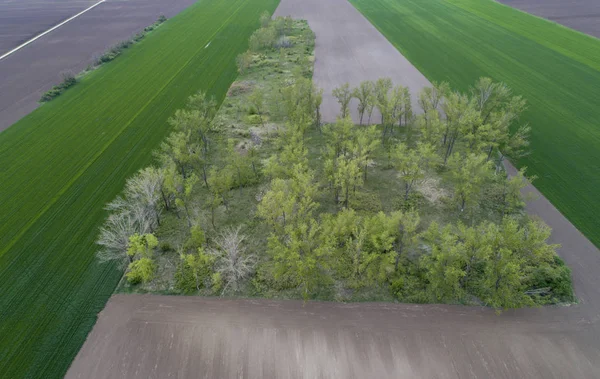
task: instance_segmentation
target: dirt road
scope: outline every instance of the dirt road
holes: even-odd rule
[[[0,61],[0,132],[7,128],[36,108],[42,93],[61,81],[61,73],[67,71],[77,73],[84,69],[106,49],[122,40],[127,39],[155,21],[162,14],[170,18],[196,1],[194,0],[109,0],[86,13],[64,25],[4,59]],[[0,26],[5,19],[11,20],[20,19],[24,22],[30,23],[28,28],[24,28],[19,39],[8,36],[12,28],[0,27],[0,41],[11,49],[45,30],[46,26],[52,26],[63,18],[68,18],[96,2],[69,2],[65,0],[54,0],[48,3],[26,0],[19,6],[8,7],[14,2],[0,3]],[[57,4],[70,4],[58,8],[61,12],[52,7]],[[77,9],[74,4],[80,4]]]
[[[600,378],[600,275],[600,252],[559,213],[547,200],[538,193],[538,199],[528,204],[528,211],[543,218],[553,229],[552,241],[563,244],[559,252],[573,271],[574,285],[581,303],[568,307],[549,307],[508,311],[498,316],[492,310],[478,307],[366,303],[354,304],[285,301],[208,299],[193,297],[118,295],[112,297],[67,374],[67,378],[229,378],[233,377],[258,378]],[[315,75],[318,84],[331,89],[347,81],[354,84],[383,75],[392,76],[397,84],[412,85],[413,94],[429,83],[379,34],[344,0],[282,0],[278,14],[307,19],[317,35]],[[337,114],[337,106],[328,98],[329,116]],[[348,39],[346,33],[354,33],[358,40]],[[525,191],[536,191],[531,185]]]
[[[502,3],[529,13],[555,22],[595,37],[600,38],[600,2],[596,0],[571,0],[567,1],[563,0],[497,0]]]

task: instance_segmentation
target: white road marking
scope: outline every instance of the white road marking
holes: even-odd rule
[[[82,11],[77,14],[58,24],[44,32],[31,39],[10,51],[1,56],[0,55],[0,60],[5,58],[24,47],[38,39],[58,28],[63,25],[94,8],[102,3],[106,2],[106,0],[100,0],[99,2]]]
[[[203,48],[207,49],[206,48],[210,46],[208,45],[210,45],[212,41],[211,41]]]

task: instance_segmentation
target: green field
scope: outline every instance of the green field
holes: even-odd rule
[[[259,14],[265,10],[274,11],[278,0],[202,0],[169,21],[117,59],[84,77],[80,83],[26,117],[0,135],[0,304],[0,378],[39,377],[44,378],[62,377],[95,322],[97,314],[103,307],[122,275],[113,266],[97,264],[94,257],[98,228],[106,215],[102,207],[122,190],[125,179],[136,170],[152,161],[151,152],[169,131],[166,121],[175,109],[182,107],[190,94],[202,89],[222,100],[229,86],[236,76],[235,57],[247,47],[248,37],[258,25]]]
[[[596,245],[600,246],[600,158],[600,41],[594,38],[488,0],[350,0],[428,79],[435,81],[448,81],[453,88],[465,90],[479,77],[486,76],[507,83],[514,91],[528,100],[528,108],[522,120],[532,125],[531,154],[516,163],[520,166],[527,166],[529,174],[537,175],[536,187]]]

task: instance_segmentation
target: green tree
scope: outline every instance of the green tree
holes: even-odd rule
[[[359,187],[363,185],[363,177],[361,174],[361,160],[348,155],[341,155],[337,160],[334,175],[334,184],[336,189],[335,194],[336,201],[340,192],[344,197],[344,207],[348,207],[351,190],[354,194],[357,186]]]
[[[265,11],[261,13],[260,18],[260,23],[262,28],[267,28],[269,25],[271,21],[271,16],[269,12],[267,11]]]
[[[190,293],[204,288],[211,277],[215,260],[214,256],[207,254],[203,248],[199,247],[195,253],[180,253],[180,262],[175,275],[175,287],[179,290],[185,293]]]
[[[341,86],[333,90],[332,94],[337,100],[340,105],[341,111],[340,118],[345,119],[349,114],[349,104],[352,98],[353,93],[351,91],[348,83],[346,83]]]
[[[427,289],[433,301],[438,302],[444,302],[460,300],[464,298],[465,292],[462,282],[466,275],[464,268],[464,260],[462,247],[458,241],[458,236],[452,231],[452,227],[449,225],[444,228],[440,229],[436,223],[432,223],[427,233],[429,246],[431,247],[431,252],[422,256],[421,263],[426,270]]]
[[[211,196],[207,201],[208,204],[211,210],[211,223],[214,229],[215,227],[215,212],[219,205],[224,204],[227,210],[228,209],[230,190],[232,188],[234,181],[232,170],[228,167],[226,167],[220,170],[215,167],[212,167],[209,174],[209,181]]]
[[[414,185],[417,184],[425,178],[427,171],[433,167],[437,161],[437,155],[434,149],[431,145],[424,143],[419,143],[416,148],[410,149],[403,143],[399,143],[395,148],[393,152],[393,159],[395,168],[397,169],[404,183],[404,200],[407,201],[411,192],[414,188]]]
[[[355,142],[353,146],[353,155],[358,158],[364,175],[363,179],[366,183],[368,167],[373,163],[373,156],[380,142],[378,138],[378,132],[376,126],[369,126],[371,127],[362,128],[357,131],[355,137]]]
[[[486,156],[482,154],[478,155],[472,153],[464,157],[456,152],[449,161],[450,172],[454,183],[454,194],[455,200],[461,212],[465,210],[467,206],[475,204],[478,200],[482,186],[489,174],[489,163]]]
[[[248,50],[248,51],[238,55],[236,59],[239,74],[244,74],[248,70],[251,65],[253,61],[253,56],[252,52]]]
[[[362,126],[364,116],[368,109],[373,97],[373,83],[370,81],[364,81],[360,83],[359,87],[355,88],[353,92],[353,97],[355,97],[358,101],[359,124]]]
[[[171,163],[173,163],[184,179],[187,176],[192,164],[196,159],[195,146],[190,142],[189,133],[179,132],[174,132],[169,135],[164,142],[161,142],[160,149],[156,154],[163,166],[167,166]]]
[[[334,250],[331,238],[322,234],[320,225],[316,220],[312,219],[308,221],[286,226],[285,238],[272,235],[268,241],[268,250],[273,259],[275,280],[286,286],[295,287],[300,289],[304,298],[307,299],[314,290],[325,284],[330,280],[327,271],[329,267],[329,258]]]

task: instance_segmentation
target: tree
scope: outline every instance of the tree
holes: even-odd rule
[[[462,285],[463,278],[467,275],[464,270],[464,261],[460,244],[459,244],[457,235],[452,231],[452,227],[449,225],[439,230],[437,223],[432,223],[427,233],[429,237],[429,242],[431,249],[431,253],[423,256],[420,263],[426,268],[427,289],[433,301],[439,302],[454,301],[463,299],[465,295],[464,287]]]
[[[265,11],[261,13],[260,18],[260,23],[262,28],[264,28],[268,27],[271,20],[271,16],[268,11]]]
[[[227,210],[228,206],[229,192],[233,185],[234,180],[233,177],[233,172],[227,166],[223,169],[219,170],[215,167],[212,167],[209,174],[209,180],[211,195],[212,195],[207,201],[211,209],[211,223],[214,229],[215,227],[215,211],[220,204],[224,204]]]
[[[363,120],[364,115],[368,108],[372,100],[373,94],[373,83],[369,81],[364,81],[360,83],[359,87],[355,88],[353,92],[353,97],[359,100],[358,101],[359,124],[362,126]]]
[[[321,115],[321,107],[323,99],[323,90],[313,86],[314,90],[313,103],[315,117],[314,118],[315,125],[317,129],[317,130],[321,131],[322,118]]]
[[[180,264],[175,275],[175,287],[185,293],[189,293],[195,291],[199,291],[200,289],[205,287],[213,271],[213,266],[215,261],[215,257],[206,253],[202,247],[199,247],[195,253],[180,253]]]
[[[448,82],[433,82],[431,87],[426,87],[420,92],[418,102],[424,113],[431,111],[437,111],[440,109],[438,108],[444,101],[444,99],[450,90]]]
[[[128,271],[126,275],[127,280],[132,284],[143,283],[147,283],[151,281],[154,277],[157,266],[151,258],[142,258],[130,263],[128,267]]]
[[[130,261],[126,276],[129,282],[133,284],[141,282],[146,283],[153,279],[156,268],[156,266],[152,258],[153,256],[153,249],[158,246],[158,239],[152,234],[145,234],[141,235],[137,233],[130,236],[127,251],[127,255]]]
[[[352,98],[352,90],[351,92],[348,82],[339,87],[334,89],[332,93],[339,103],[341,108],[341,112],[340,117],[344,120],[349,114],[349,104]]]
[[[392,113],[392,120],[398,122],[398,126],[401,126],[404,113],[404,99],[405,87],[401,85],[394,87],[392,92],[391,99],[392,107],[391,105]]]
[[[475,103],[466,95],[456,92],[450,92],[445,96],[445,100],[442,105],[442,109],[445,115],[445,127],[442,144],[445,148],[444,159],[444,165],[446,165],[448,160],[452,154],[454,147],[461,136],[467,133],[468,130],[472,129],[472,125],[478,124],[480,116],[475,107]]]
[[[384,137],[387,130],[387,125],[390,121],[392,116],[392,108],[391,101],[389,93],[393,86],[392,82],[390,78],[380,78],[375,82],[373,90],[377,108],[379,109],[381,116],[381,125],[384,126]]]
[[[403,212],[399,211],[395,211],[390,216],[391,224],[390,224],[393,229],[392,234],[394,238],[393,245],[395,253],[394,267],[394,271],[398,271],[400,260],[402,256],[413,248],[417,243],[418,236],[417,232],[420,222],[420,218],[418,213],[414,211]]]
[[[352,149],[352,140],[354,136],[354,125],[350,116],[343,118],[338,117],[335,123],[329,124],[325,132],[328,142],[328,146],[330,146],[333,152],[334,158],[349,153]]]
[[[247,237],[240,233],[240,227],[227,229],[218,236],[215,240],[216,247],[208,252],[213,256],[215,261],[214,268],[215,272],[219,273],[224,285],[222,291],[223,294],[230,289],[236,292],[242,280],[248,277],[253,271],[257,262],[257,257],[253,254],[248,253],[245,241]]]
[[[238,55],[236,59],[237,67],[238,67],[238,71],[240,74],[244,74],[248,69],[251,65],[253,61],[253,56],[252,52],[248,50],[248,51]]]
[[[277,154],[272,155],[266,162],[264,170],[265,174],[272,178],[289,178],[292,174],[294,166],[299,165],[305,167],[309,166],[307,157],[308,151],[303,142],[304,138],[302,132],[298,130],[288,130],[280,135],[276,142],[277,149],[281,151]]]
[[[525,202],[521,194],[521,190],[527,186],[535,177],[529,178],[525,176],[526,167],[524,167],[519,170],[515,176],[503,178],[502,183],[502,191],[500,201],[501,211],[503,215],[507,215],[517,211],[525,206]]]
[[[249,179],[249,175],[250,165],[248,165],[248,158],[242,155],[236,151],[235,146],[235,140],[231,139],[228,139],[226,155],[226,159],[227,165],[231,171],[235,172],[237,179],[237,184],[240,188],[240,193],[243,193],[243,187],[248,183]]]
[[[416,184],[423,180],[428,170],[433,167],[437,160],[437,156],[434,149],[431,145],[424,143],[419,143],[416,148],[412,149],[408,148],[404,143],[399,143],[393,151],[394,166],[398,171],[404,183],[404,200],[407,201],[411,192]]]
[[[266,110],[265,104],[264,91],[260,88],[256,87],[252,94],[248,96],[248,100],[252,106],[254,106],[256,112],[260,119],[263,129],[265,126],[263,116]]]
[[[350,191],[355,192],[357,186],[363,186],[363,177],[360,172],[361,169],[360,160],[349,155],[343,155],[338,157],[334,176],[334,184],[336,188],[335,197],[337,202],[339,192],[344,195],[344,207],[348,208],[349,204]]]
[[[364,175],[363,181],[367,181],[367,174],[368,168],[373,162],[372,156],[379,144],[377,126],[371,126],[366,128],[361,129],[356,132],[356,139],[354,145],[353,152],[354,156],[358,158]]]
[[[463,212],[468,205],[475,203],[480,192],[481,187],[486,178],[489,173],[489,165],[486,156],[482,154],[478,155],[471,153],[463,158],[456,152],[449,162],[450,172],[455,185],[455,200],[458,205],[460,211]]]
[[[175,195],[175,203],[178,209],[183,210],[186,216],[188,227],[192,228],[192,217],[191,210],[193,198],[193,193],[194,187],[198,181],[198,177],[194,174],[190,175],[190,176],[175,183],[175,188],[172,190]]]
[[[322,234],[320,224],[314,219],[287,226],[285,237],[281,238],[272,234],[268,241],[268,251],[273,258],[274,270],[274,279],[285,286],[296,287],[300,289],[304,298],[307,299],[314,290],[328,281],[327,270],[329,266],[329,258],[334,250],[331,238]]]
[[[146,207],[146,213],[151,214],[154,218],[154,223],[159,226],[160,220],[161,208],[159,204],[162,194],[165,201],[165,207],[169,206],[164,197],[163,185],[164,187],[164,176],[163,171],[150,166],[139,171],[133,176],[127,180],[124,193],[124,197],[129,201],[139,203],[141,207]]]
[[[157,156],[163,166],[167,166],[171,163],[173,163],[184,179],[187,175],[192,163],[194,162],[196,158],[195,147],[189,142],[189,133],[179,132],[174,132],[169,135],[164,142],[161,143]]]
[[[276,178],[271,181],[270,189],[265,194],[258,205],[257,214],[261,217],[265,219],[270,226],[282,231],[285,227],[293,212],[296,201],[295,195],[288,181],[278,178]]]

